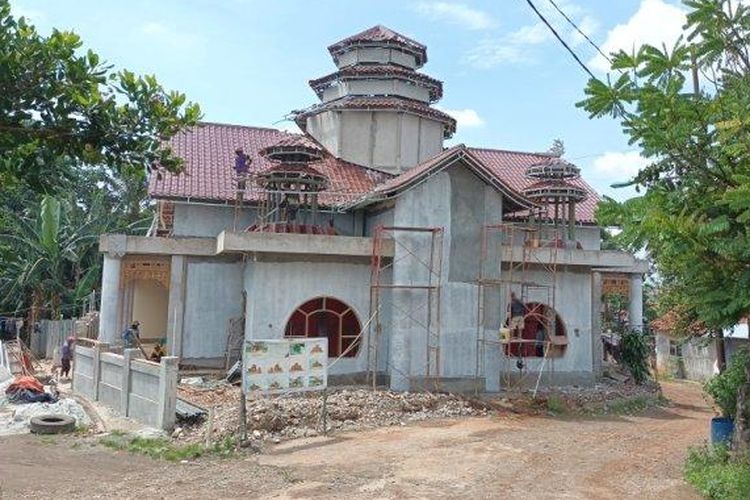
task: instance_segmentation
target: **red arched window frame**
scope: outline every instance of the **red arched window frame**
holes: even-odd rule
[[[292,313],[285,327],[285,337],[328,337],[328,357],[355,357],[359,349],[359,343],[357,339],[361,330],[360,322],[352,308],[342,301],[331,297],[317,297],[302,304]]]
[[[567,336],[567,330],[561,317],[557,311],[553,308],[544,304],[535,302],[524,303],[526,309],[524,317],[524,329],[521,333],[521,337],[525,342],[514,343],[512,342],[504,346],[504,352],[506,356],[517,357],[543,357],[546,345],[534,342],[537,338],[537,332],[540,327],[544,328],[547,321],[547,315],[551,313],[555,315],[555,329],[554,336],[558,339],[565,339]],[[567,341],[552,345],[547,353],[549,357],[560,357],[564,355],[567,345]],[[552,337],[546,333],[545,338],[548,342]]]

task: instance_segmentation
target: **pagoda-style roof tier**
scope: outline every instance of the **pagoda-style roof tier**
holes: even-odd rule
[[[295,134],[285,134],[287,135],[273,144],[264,148],[259,151],[260,155],[270,160],[282,162],[289,164],[298,163],[306,163],[321,160],[323,153],[322,148],[307,136]]]
[[[442,82],[429,76],[395,64],[358,64],[345,67],[338,71],[317,79],[310,80],[309,84],[321,100],[324,90],[336,82],[358,80],[400,80],[425,88],[429,91],[430,102],[435,102],[442,98],[443,92]]]
[[[535,164],[527,168],[525,175],[529,178],[543,180],[552,180],[575,179],[580,177],[580,169],[576,166],[561,158],[554,156]]]
[[[577,203],[584,201],[588,196],[586,190],[581,187],[562,180],[544,180],[539,182],[534,183],[523,189],[523,195],[527,198],[536,203],[543,204],[548,204],[574,202]]]
[[[282,163],[273,166],[257,174],[256,181],[262,188],[274,191],[305,192],[318,192],[326,189],[329,183],[327,177],[319,171],[309,166],[296,163]]]
[[[295,117],[296,122],[304,131],[307,118],[326,111],[347,110],[356,110],[365,111],[380,110],[399,111],[434,120],[444,124],[444,138],[450,138],[456,131],[456,120],[448,114],[433,108],[423,102],[412,99],[392,96],[347,96],[335,100],[318,104],[297,113]]]
[[[392,48],[414,56],[417,68],[423,65],[427,62],[426,46],[394,31],[382,25],[377,25],[373,27],[337,42],[327,47],[330,53],[337,63],[339,56],[349,51],[361,48],[375,47],[380,48]]]

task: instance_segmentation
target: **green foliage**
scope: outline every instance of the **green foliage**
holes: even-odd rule
[[[55,30],[48,36],[42,36],[24,18],[16,19],[11,16],[8,0],[0,0],[0,181],[5,185],[18,180],[40,192],[55,192],[60,190],[62,180],[70,180],[79,167],[105,165],[122,174],[156,168],[179,172],[182,164],[165,142],[185,127],[196,123],[200,116],[199,106],[187,102],[184,94],[164,90],[152,75],[138,76],[126,70],[116,71],[91,50],[84,50],[82,42],[76,33]]]
[[[22,310],[30,305],[43,317],[57,317],[62,314],[68,316],[79,313],[76,308],[99,281],[100,264],[97,249],[98,235],[125,225],[109,211],[109,205],[104,203],[99,191],[89,194],[88,205],[81,206],[73,199],[62,200],[44,195],[36,208],[31,208],[29,217],[10,211],[3,211],[4,227],[0,227],[0,257],[2,264],[0,268],[0,305],[4,311]]]
[[[218,441],[207,447],[201,443],[195,443],[184,445],[177,445],[168,439],[164,438],[151,438],[131,437],[121,433],[113,434],[99,439],[99,444],[116,450],[145,455],[153,459],[160,459],[170,461],[193,460],[208,455],[223,457],[228,457],[234,454],[236,449],[234,439],[230,437]]]
[[[560,415],[566,413],[567,408],[563,399],[558,396],[554,395],[550,395],[547,399],[546,404],[547,410],[550,414],[555,415]]]
[[[693,0],[684,2],[690,11],[684,36],[672,47],[643,46],[631,52],[613,54],[613,68],[617,73],[616,80],[588,82],[585,100],[578,104],[594,118],[609,116],[619,120],[625,133],[651,162],[630,181],[644,194],[621,204],[607,198],[599,207],[597,217],[602,226],[617,226],[623,230],[609,243],[636,251],[645,249],[655,262],[659,278],[659,315],[678,307],[682,323],[689,325],[701,324],[711,329],[732,325],[750,310],[750,233],[750,93],[750,61],[747,47],[750,40],[750,9],[729,0]],[[693,79],[686,79],[694,65],[701,88],[691,89]]]
[[[636,384],[641,384],[648,380],[649,376],[649,359],[651,351],[647,335],[641,332],[628,330],[621,333],[621,358],[623,363],[629,370]]]
[[[750,497],[750,461],[746,458],[732,460],[728,449],[723,446],[716,447],[706,447],[690,449],[684,468],[684,478],[702,494],[711,499],[722,500],[744,500]]]
[[[740,388],[746,381],[745,366],[750,360],[750,352],[746,349],[742,349],[735,352],[729,364],[724,372],[709,379],[704,385],[704,389],[712,398],[716,406],[724,417],[734,418],[736,414],[738,392]]]

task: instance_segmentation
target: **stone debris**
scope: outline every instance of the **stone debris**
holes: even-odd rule
[[[572,386],[541,389],[534,400],[530,390],[478,397],[424,392],[402,393],[358,387],[337,388],[329,389],[327,400],[327,425],[329,431],[348,431],[366,428],[403,425],[422,420],[505,414],[547,414],[546,400],[553,397],[562,400],[567,408],[574,410],[588,407],[609,401],[640,396],[653,396],[658,388],[655,384],[640,386],[630,383],[624,384],[609,380],[592,386],[582,387]],[[322,393],[299,393],[285,396],[273,396],[247,401],[248,438],[256,444],[265,441],[271,442],[319,435],[323,431],[321,419]],[[204,387],[179,385],[178,396],[213,412],[211,436],[214,441],[236,434],[239,427],[239,410],[240,388],[226,383],[220,385],[207,383]],[[207,418],[198,423],[184,425],[174,437],[179,441],[194,442],[205,439],[208,425]]]
[[[487,415],[487,409],[474,407],[470,402],[459,396],[447,394],[412,393],[397,393],[384,390],[374,392],[370,389],[356,388],[330,390],[327,399],[327,422],[329,430],[352,430],[363,428],[398,425],[428,419]],[[321,414],[323,396],[319,393],[307,393],[247,401],[248,431],[250,438],[258,440],[274,440],[316,436],[322,431]],[[239,408],[240,388],[229,385],[217,389],[209,390],[183,386],[179,387],[179,397],[206,408],[212,408],[214,413],[212,435],[214,440],[236,433],[239,425]],[[178,439],[189,441],[203,440],[207,429],[207,420],[197,425],[183,427]]]

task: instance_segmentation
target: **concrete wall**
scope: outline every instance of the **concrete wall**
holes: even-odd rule
[[[374,79],[368,78],[369,79],[341,81],[334,84],[325,89],[323,93],[323,101],[326,102],[340,98],[349,95],[362,95],[366,96],[375,95],[395,95],[422,101],[426,103],[430,100],[429,90],[424,87],[420,87],[408,81],[391,78]]]
[[[369,298],[370,268],[368,263],[316,262],[272,262],[258,261],[245,264],[244,283],[248,298],[246,308],[246,338],[270,339],[283,338],[286,323],[295,309],[305,302],[316,297],[327,296],[341,300],[352,307],[363,328],[369,317]],[[342,358],[329,370],[331,375],[362,373],[367,370],[366,336],[363,336],[357,356],[352,358]]]
[[[656,349],[657,368],[660,374],[672,377],[698,381],[705,381],[718,373],[718,366],[716,348],[714,339],[704,337],[700,338],[673,340],[663,334],[656,334],[655,351]],[[748,345],[748,341],[744,339],[730,338],[725,338],[725,353],[728,364],[737,350]],[[670,345],[679,347],[681,355],[675,355],[670,352]]]
[[[341,156],[340,148],[341,114],[339,111],[327,111],[308,117],[306,121],[306,130],[332,154],[337,157]]]
[[[156,338],[165,338],[167,334],[167,320],[169,291],[154,280],[136,280],[133,284],[133,297],[132,320],[136,320],[140,321],[140,336],[145,339]]]
[[[393,63],[414,69],[417,69],[416,59],[414,56],[395,49],[379,48],[374,47],[366,48],[353,49],[339,56],[337,66],[341,68],[359,63],[380,63],[382,64]]]
[[[514,360],[505,360],[497,344],[485,344],[483,359],[477,360],[483,353],[477,350],[477,286],[481,229],[484,224],[499,223],[502,219],[502,198],[495,190],[486,185],[459,163],[402,195],[396,202],[394,226],[442,226],[445,230],[441,308],[441,378],[463,388],[459,381],[474,380],[479,363],[481,378],[486,378],[487,390],[498,390],[501,371],[515,371]],[[545,372],[554,373],[554,380],[545,375],[543,382],[560,384],[589,382],[593,379],[592,330],[592,283],[590,270],[558,270],[555,308],[565,323],[569,342],[564,355],[549,362],[550,368]],[[391,384],[394,389],[418,388],[427,367],[427,342],[423,326],[394,311],[391,345]],[[486,338],[496,338],[498,329],[505,316],[505,301],[510,292],[499,287],[485,287],[483,324]],[[418,283],[424,280],[424,273],[396,245],[393,283]],[[417,307],[423,300],[423,292],[401,291],[397,300],[405,309]],[[532,272],[526,278],[531,281],[541,282],[548,278],[548,273]],[[536,370],[542,361],[528,358],[527,370]],[[551,296],[528,297],[547,304],[552,302]],[[416,237],[409,235],[403,241],[414,245]],[[485,269],[485,276],[492,277],[493,269]],[[415,243],[425,251],[427,243]],[[497,259],[488,258],[490,268]],[[499,277],[500,269],[493,271]]]
[[[214,237],[225,230],[232,231],[234,227],[234,215],[235,211],[233,206],[197,204],[175,203],[173,234],[177,236]],[[337,233],[341,235],[358,236],[355,213],[335,213],[320,211],[318,215],[318,224],[326,225],[332,217]],[[237,227],[241,231],[256,222],[256,210],[252,208],[243,208]],[[298,221],[310,216],[302,209],[298,216]]]
[[[307,131],[337,156],[354,163],[388,172],[395,173],[408,169],[442,151],[443,139],[443,123],[397,111],[365,111],[349,110],[351,111],[325,112],[307,119]]]
[[[558,269],[554,300],[554,308],[564,325],[568,343],[561,357],[550,358],[545,366],[543,382],[552,384],[589,383],[593,382],[593,362],[594,364],[592,317],[592,285],[591,274],[588,270]],[[549,305],[552,300],[550,288],[530,290],[527,302],[537,302]],[[526,279],[543,285],[551,284],[549,272],[536,270],[526,273]],[[542,358],[526,358],[527,371],[538,372],[542,362]],[[512,360],[504,360],[500,370],[512,373],[517,372]],[[505,316],[509,291],[501,295],[501,310]],[[514,287],[515,292],[520,295],[520,287]]]
[[[187,262],[184,317],[182,335],[181,363],[205,366],[222,366],[226,347],[228,319],[242,315],[243,265],[240,261],[200,258],[190,258]]]
[[[234,226],[234,207],[224,205],[192,204],[175,202],[173,229],[174,236],[190,236],[213,237],[225,230],[232,230]],[[255,210],[247,208],[242,211],[239,221],[238,228],[245,228],[255,221]]]
[[[474,379],[477,365],[477,289],[475,282],[478,271],[479,240],[482,225],[499,222],[502,218],[502,199],[499,193],[483,183],[462,165],[458,164],[448,170],[436,175],[426,182],[402,195],[396,202],[394,224],[398,226],[444,227],[441,305],[440,360],[440,376],[446,380]],[[397,389],[419,388],[419,379],[427,374],[427,341],[425,329],[417,322],[394,310],[391,345],[391,356],[394,370],[391,374],[391,386]],[[393,277],[394,284],[425,282],[425,269],[404,254],[397,244]],[[417,310],[424,301],[424,291],[400,291],[395,299],[405,309]],[[417,253],[423,257],[429,254],[428,239],[409,233],[400,237],[405,244],[418,249]],[[430,375],[435,373],[434,361],[430,360]],[[425,317],[416,318],[424,323]]]
[[[137,358],[141,353],[136,349],[126,349],[121,355],[108,352],[107,344],[94,343],[94,347],[76,346],[74,351],[73,378],[72,386],[75,393],[100,402],[109,407],[120,415],[133,418],[149,426],[171,431],[175,422],[177,379],[177,357],[163,357],[159,364]]]

